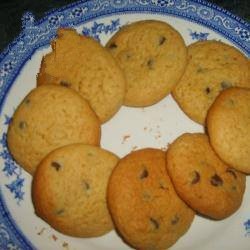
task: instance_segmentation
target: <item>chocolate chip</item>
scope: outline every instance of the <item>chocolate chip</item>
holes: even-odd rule
[[[112,43],[108,46],[108,48],[113,49],[117,48],[117,46],[114,42]]]
[[[62,167],[61,166],[58,162],[53,162],[52,161],[51,166],[57,170],[55,171],[60,171],[58,170]]]
[[[84,188],[85,190],[89,190],[90,188],[90,186],[88,182],[84,180],[83,183]]]
[[[175,225],[179,222],[179,218],[178,215],[175,215],[173,219],[171,220],[171,224],[174,225]]]
[[[160,181],[159,184],[160,189],[167,190],[168,190],[168,188],[166,184],[162,181]]]
[[[235,103],[233,99],[229,99],[228,101],[230,106],[232,107],[236,104]]]
[[[90,182],[88,182],[85,180],[82,181],[83,185],[83,188],[84,192],[88,197],[90,195],[91,191],[91,187],[89,183]]]
[[[160,225],[158,221],[155,219],[151,217],[150,218],[150,222],[154,229],[159,229]]]
[[[154,63],[155,63],[154,59],[150,58],[152,59],[150,59],[147,61],[147,65],[149,69],[153,69],[154,67]]]
[[[25,129],[27,127],[27,123],[23,121],[19,122],[19,125],[18,125],[20,129]]]
[[[221,84],[220,83],[222,89],[226,89],[232,87],[232,83],[228,81],[222,81]]]
[[[56,213],[57,215],[61,215],[66,211],[63,209],[59,209],[61,210],[57,210]]]
[[[142,197],[144,201],[150,201],[151,200],[151,196],[146,190],[144,193],[143,191]]]
[[[166,39],[166,37],[162,36],[159,38],[159,45],[161,45],[165,43]]]
[[[69,82],[65,81],[60,81],[60,85],[64,87],[70,87],[71,84]]]
[[[28,97],[26,100],[25,98],[25,102],[24,100],[25,104],[28,104],[26,105],[30,104],[30,99]]]
[[[200,176],[199,172],[195,171],[194,170],[191,174],[191,179],[192,177],[191,184],[197,184],[200,180]]]
[[[126,53],[126,59],[130,59],[132,56],[130,53]]]
[[[207,95],[208,94],[212,91],[211,90],[208,86],[205,90]]]
[[[237,187],[235,186],[233,186],[231,187],[233,191],[236,191],[237,189]]]
[[[148,173],[147,169],[143,169],[143,170],[140,175],[140,179],[143,179],[148,177]]]
[[[223,185],[223,181],[220,176],[219,176],[216,174],[212,176],[210,182],[213,186],[222,186]]]
[[[231,168],[229,168],[225,171],[230,174],[236,179],[237,179],[237,175],[233,169]]]
[[[199,66],[197,70],[197,73],[201,73],[205,70],[203,68]]]

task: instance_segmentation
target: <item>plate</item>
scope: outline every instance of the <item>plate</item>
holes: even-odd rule
[[[81,1],[49,13],[41,20],[36,21],[32,13],[25,13],[22,19],[23,31],[7,48],[0,56],[0,177],[0,249],[78,249],[89,250],[106,249],[111,250],[130,249],[114,231],[102,237],[87,239],[82,239],[65,236],[54,230],[35,215],[31,199],[31,177],[14,162],[8,151],[6,143],[6,131],[14,110],[27,93],[36,86],[36,76],[38,72],[42,56],[51,51],[49,43],[55,36],[58,27],[75,27],[79,33],[91,36],[98,40],[103,44],[123,25],[139,20],[150,19],[162,20],[172,25],[182,34],[187,44],[200,40],[215,39],[236,46],[248,56],[250,55],[250,39],[249,24],[218,7],[200,0],[94,0],[90,1]],[[184,132],[204,132],[202,127],[189,119],[179,108],[169,95],[158,104],[145,108],[132,108],[124,107],[108,122],[102,126],[102,147],[114,152],[121,157],[133,150],[145,147],[167,148],[167,145]],[[216,249],[249,249],[250,243],[250,180],[247,176],[247,187],[242,206],[235,214],[222,221],[215,221],[196,216],[190,229],[171,249],[175,250]]]

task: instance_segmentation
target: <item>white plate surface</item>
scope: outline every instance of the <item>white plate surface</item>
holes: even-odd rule
[[[89,239],[79,239],[63,235],[54,230],[35,215],[31,199],[31,177],[23,171],[19,167],[11,158],[6,145],[6,133],[9,121],[16,107],[28,92],[36,86],[36,78],[42,57],[51,50],[49,44],[50,40],[54,38],[58,27],[75,27],[78,32],[92,36],[97,39],[103,44],[123,25],[139,20],[150,19],[162,20],[170,24],[179,31],[184,38],[187,45],[198,40],[214,39],[222,41],[237,47],[249,57],[250,51],[250,39],[249,24],[221,9],[215,6],[199,0],[192,1],[176,0],[95,0],[91,1],[82,1],[53,12],[49,13],[42,20],[36,21],[31,13],[26,13],[23,17],[23,30],[19,37],[0,55],[0,189],[0,249],[47,249],[116,250],[131,249],[117,235],[114,231],[102,237]],[[170,95],[157,104],[146,108],[130,108],[124,107],[107,123],[102,126],[102,147],[111,151],[122,157],[132,150],[147,147],[164,148],[177,137],[185,132],[203,132],[203,128],[189,119],[180,109]],[[190,229],[171,249],[176,250],[205,250],[238,249],[245,250],[250,249],[250,180],[247,176],[247,187],[242,206],[233,216],[221,221],[213,221],[197,216]]]

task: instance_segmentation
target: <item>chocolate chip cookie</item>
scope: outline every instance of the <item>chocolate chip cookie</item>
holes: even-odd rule
[[[232,88],[222,92],[216,99],[209,110],[207,118],[207,128],[211,144],[214,149],[221,159],[233,167],[240,171],[250,174],[250,89],[236,88]]]
[[[245,189],[245,184],[246,180],[245,175],[237,171],[222,161],[213,150],[209,143],[208,137],[204,134],[189,134],[187,133],[182,135],[172,143],[167,151],[167,155],[166,159],[168,172],[172,180],[177,193],[189,206],[201,214],[214,219],[222,219],[231,215],[240,207]]]
[[[62,146],[73,143],[82,143],[94,145],[99,145],[101,132],[99,120],[87,102],[76,92],[70,89],[61,86],[53,85],[44,85],[32,90],[24,99],[15,111],[7,133],[7,140],[9,149],[15,160],[27,171],[32,175],[40,161],[51,151]]]
[[[118,157],[111,153],[98,147],[80,144],[75,144],[62,147],[48,154],[39,165],[33,179],[32,188],[32,196],[36,214],[57,230],[67,235],[78,237],[96,237],[107,233],[113,228],[113,224],[107,208],[106,195],[106,190],[109,178],[112,170],[118,161]]]
[[[137,249],[166,249],[175,243],[181,236],[187,232],[194,218],[194,211],[189,208],[177,195],[174,189],[171,181],[166,171],[165,162],[165,152],[157,149],[142,149],[131,153],[119,161],[111,176],[108,187],[108,203],[111,214],[117,229],[126,242]]]
[[[125,74],[127,85],[124,104],[128,106],[142,107],[151,105],[159,101],[167,95],[168,95],[180,78],[186,65],[187,57],[187,50],[183,39],[179,33],[171,26],[164,22],[153,20],[148,20],[146,21],[139,21],[123,27],[110,39],[106,46],[110,52],[118,62]]]
[[[250,75],[248,60],[240,51],[233,47],[221,42],[215,41],[200,41],[188,46],[188,63],[184,74],[181,79],[172,92],[173,96],[183,111],[193,120],[201,124],[205,124],[206,115],[209,108],[211,106],[215,99],[221,91],[231,87],[245,87],[250,88],[250,83],[249,79]]]
[[[75,90],[87,100],[92,108],[96,113],[102,123],[108,121],[120,108],[123,103],[125,92],[125,79],[123,73],[111,55],[96,41],[89,37],[82,36],[72,29],[61,29],[58,30],[58,37],[52,43],[52,52],[44,56],[41,65],[40,71],[37,78],[38,85],[47,84],[58,84]]]

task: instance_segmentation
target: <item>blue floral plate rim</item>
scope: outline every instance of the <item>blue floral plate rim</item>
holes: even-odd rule
[[[59,9],[55,9],[46,13],[44,17],[36,21],[32,13],[27,12],[23,15],[22,24],[23,29],[20,34],[0,55],[0,114],[4,104],[4,100],[10,88],[24,65],[37,49],[48,44],[51,39],[55,36],[57,28],[61,26],[72,27],[99,18],[114,15],[124,15],[134,13],[147,13],[161,15],[170,15],[203,25],[211,29],[225,37],[244,51],[249,57],[250,53],[250,38],[249,23],[220,7],[202,0],[106,0],[83,0],[67,5]],[[7,208],[2,192],[2,185],[0,191],[0,249],[8,249],[12,247],[15,249],[36,249],[29,240],[22,232],[16,224]],[[247,234],[250,234],[250,220],[247,220],[244,224]],[[37,35],[40,39],[36,39]]]

